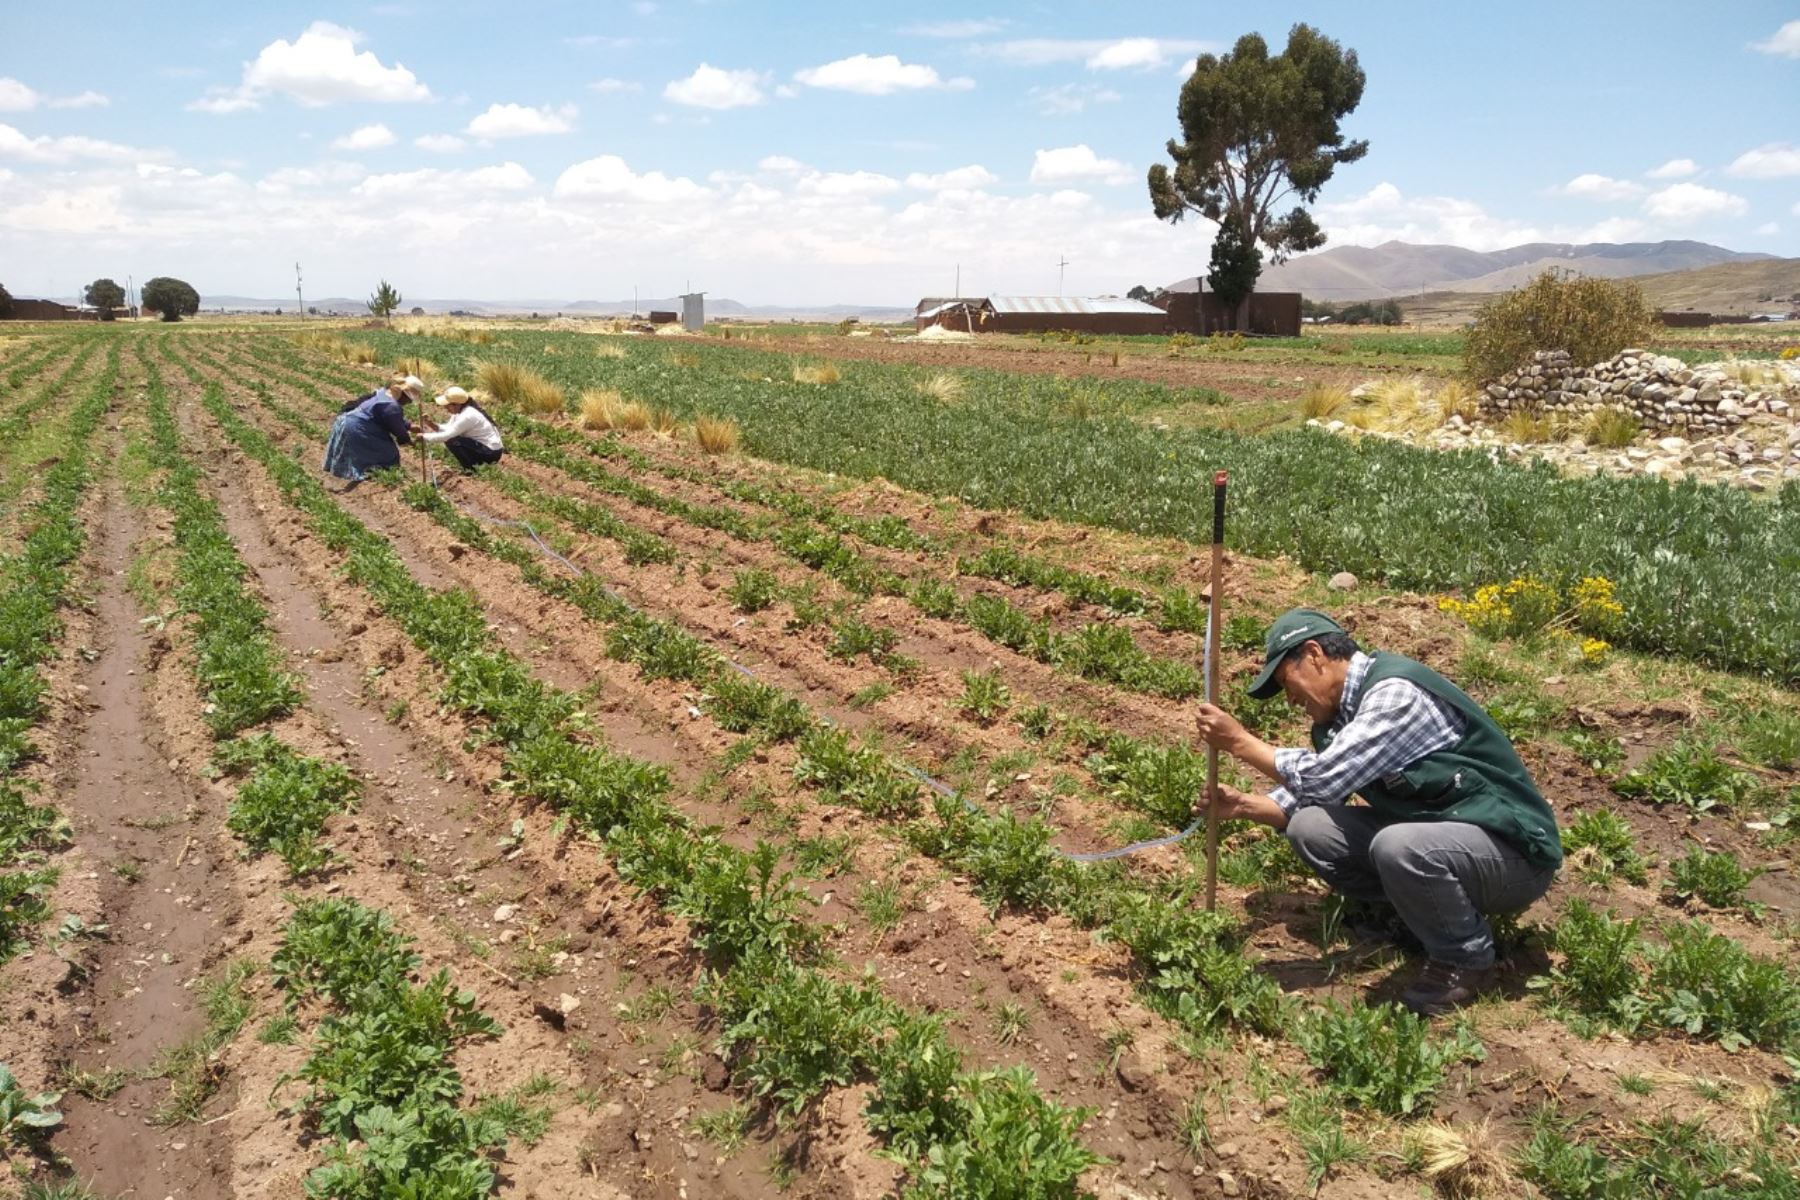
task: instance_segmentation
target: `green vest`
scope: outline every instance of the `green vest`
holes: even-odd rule
[[[1478,703],[1454,684],[1421,663],[1396,654],[1375,653],[1361,685],[1361,696],[1386,679],[1406,679],[1457,710],[1465,721],[1465,732],[1457,744],[1429,754],[1400,771],[1365,785],[1359,793],[1376,812],[1393,821],[1451,820],[1473,824],[1509,840],[1532,864],[1559,867],[1563,856],[1555,818],[1506,734]],[[1311,738],[1315,750],[1323,752],[1334,736],[1328,726],[1313,726]]]

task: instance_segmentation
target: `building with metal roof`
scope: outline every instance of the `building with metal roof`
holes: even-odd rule
[[[915,327],[921,329],[937,324],[956,331],[1021,333],[1063,331],[1103,334],[1158,334],[1165,331],[1168,315],[1164,310],[1140,301],[1111,296],[1083,297],[994,296],[977,298],[926,298],[915,308]]]

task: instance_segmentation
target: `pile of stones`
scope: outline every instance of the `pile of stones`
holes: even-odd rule
[[[1691,367],[1678,359],[1628,348],[1605,362],[1578,368],[1566,350],[1536,352],[1531,364],[1506,374],[1485,386],[1479,400],[1482,418],[1498,422],[1514,412],[1560,414],[1579,419],[1604,407],[1622,409],[1632,414],[1646,430],[1705,436],[1739,427],[1754,412],[1788,415],[1790,403],[1781,386],[1759,388],[1743,385],[1728,373],[1727,364],[1714,363]]]

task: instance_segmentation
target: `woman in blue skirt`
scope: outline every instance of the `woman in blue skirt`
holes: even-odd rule
[[[369,471],[399,466],[400,462],[399,446],[410,444],[411,438],[404,410],[405,403],[418,400],[423,394],[424,384],[417,376],[396,374],[385,387],[348,403],[334,422],[325,452],[323,468],[327,473],[350,481],[351,486],[361,482]]]

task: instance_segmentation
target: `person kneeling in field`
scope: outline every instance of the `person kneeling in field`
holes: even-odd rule
[[[1314,610],[1294,609],[1277,619],[1267,635],[1264,667],[1248,693],[1259,700],[1281,692],[1312,719],[1311,748],[1273,748],[1216,705],[1202,704],[1196,724],[1204,741],[1282,785],[1263,795],[1219,786],[1220,818],[1247,818],[1283,831],[1299,857],[1336,892],[1361,905],[1370,919],[1357,923],[1359,934],[1399,922],[1423,946],[1430,961],[1400,999],[1420,1015],[1440,1015],[1468,1002],[1494,981],[1495,943],[1488,915],[1521,911],[1546,892],[1563,858],[1555,817],[1506,734],[1476,701],[1427,666],[1394,653],[1365,653],[1335,620]],[[1353,792],[1367,803],[1349,804]]]
[[[399,446],[410,444],[409,427],[404,415],[404,404],[420,399],[424,389],[423,382],[415,376],[395,374],[385,387],[346,403],[332,426],[324,456],[323,471],[348,481],[352,487],[361,482],[369,471],[399,466],[400,461]]]
[[[416,424],[411,428],[428,443],[440,443],[456,460],[463,472],[471,472],[476,465],[497,463],[503,456],[503,442],[497,427],[463,388],[453,386],[433,399],[436,404],[447,409],[450,415],[444,423],[426,431]]]

